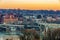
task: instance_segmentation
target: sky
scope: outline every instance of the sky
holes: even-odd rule
[[[18,8],[23,9],[36,10],[60,10],[60,0],[0,0],[0,9],[10,9],[8,8],[13,9],[17,9]]]

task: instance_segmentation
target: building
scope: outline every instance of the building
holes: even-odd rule
[[[4,23],[3,22],[3,16],[4,15],[0,14],[0,24]]]
[[[20,40],[20,37],[17,35],[4,35],[0,37],[0,40]]]
[[[18,20],[17,16],[15,19],[14,15],[10,14],[11,15],[6,14],[4,17],[4,24],[9,23],[13,23],[17,21],[18,21]]]
[[[52,17],[47,17],[47,21],[50,22],[52,21]]]

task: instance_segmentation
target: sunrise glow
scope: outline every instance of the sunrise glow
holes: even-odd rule
[[[47,9],[52,10],[50,9],[55,10],[60,10],[60,0],[0,0],[0,8],[6,9],[7,8],[11,8],[12,9],[16,8],[25,9],[31,9],[38,10],[36,9],[42,10],[40,9],[45,10],[49,10]]]

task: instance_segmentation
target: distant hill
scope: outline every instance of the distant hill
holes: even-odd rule
[[[18,13],[23,14],[45,14],[43,15],[51,14],[51,15],[55,14],[60,15],[60,10],[55,10],[57,11],[51,10],[26,10],[14,9],[0,9],[0,13],[4,14],[7,13],[13,13],[18,14],[16,13],[20,14]]]

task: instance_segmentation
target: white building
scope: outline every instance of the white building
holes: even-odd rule
[[[20,40],[20,37],[16,35],[2,35],[4,36],[0,36],[0,40]]]

